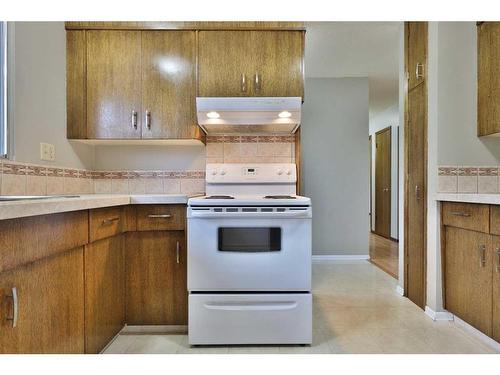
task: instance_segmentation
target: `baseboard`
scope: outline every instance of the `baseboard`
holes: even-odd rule
[[[147,334],[186,334],[188,330],[186,325],[127,325],[119,332],[124,335]]]
[[[116,339],[123,331],[125,329],[126,325],[124,325],[120,331],[113,337],[99,353],[99,354],[103,354],[105,351]]]
[[[354,262],[365,261],[369,260],[369,255],[313,255],[311,260],[315,263],[324,262],[334,262],[343,261]]]
[[[446,311],[435,311],[428,306],[425,306],[425,314],[435,321],[453,321],[454,319],[454,315]]]
[[[399,285],[397,285],[396,290],[397,294],[401,295],[399,296],[404,296],[404,291],[403,287],[402,287]]]
[[[486,335],[458,317],[454,316],[454,323],[462,329],[486,345],[490,347],[494,350],[500,353],[500,343]]]

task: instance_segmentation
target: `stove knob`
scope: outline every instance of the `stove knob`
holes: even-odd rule
[[[215,176],[216,174],[217,176],[217,170],[214,170],[210,173]]]
[[[277,173],[278,175],[282,175],[284,172],[282,169],[278,169]]]
[[[223,170],[221,170],[220,174],[223,175],[225,175],[227,173]]]

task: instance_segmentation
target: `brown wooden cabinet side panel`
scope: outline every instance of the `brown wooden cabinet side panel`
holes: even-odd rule
[[[61,213],[6,220],[0,221],[0,272],[15,268],[21,265],[45,258],[88,243],[88,211],[75,211],[73,212]]]
[[[70,30],[66,32],[66,97],[67,101],[66,105],[67,115],[67,139],[83,139],[87,138],[86,115],[86,30]]]
[[[107,344],[121,329],[125,322],[125,264],[123,235],[113,236],[90,244],[85,247],[85,323],[86,353],[99,353]]]
[[[12,322],[4,319],[0,320],[0,353],[84,353],[84,302],[83,247],[79,247],[65,253],[6,272],[0,273],[0,313],[2,317],[12,315],[12,299],[7,297],[11,292],[11,288],[17,287],[19,316],[16,329],[12,327]]]

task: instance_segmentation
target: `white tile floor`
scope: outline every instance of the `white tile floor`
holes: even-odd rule
[[[336,353],[494,353],[495,351],[478,340],[452,322],[434,322],[420,309],[408,300],[395,293],[396,280],[368,262],[360,263],[331,263],[313,264],[313,293],[314,297],[313,330],[313,345],[309,347],[296,346],[202,347],[190,348],[186,335],[121,335],[106,349],[105,354],[130,353],[144,354],[149,353]]]

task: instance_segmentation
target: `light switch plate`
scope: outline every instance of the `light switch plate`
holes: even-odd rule
[[[44,143],[40,143],[40,156],[41,160],[54,161],[55,159],[55,146],[52,144]]]

